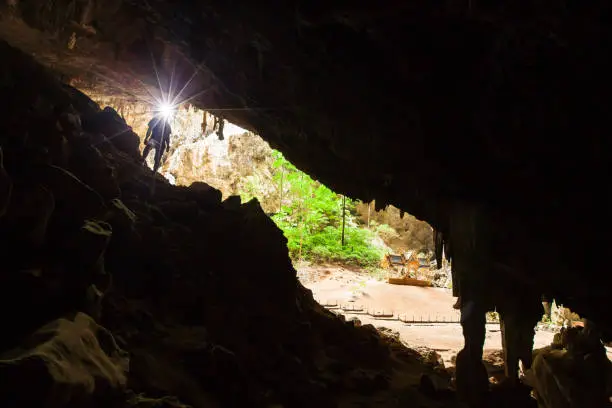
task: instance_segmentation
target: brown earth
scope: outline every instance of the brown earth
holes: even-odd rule
[[[391,285],[383,281],[375,279],[366,273],[353,270],[341,266],[329,265],[316,266],[310,265],[299,265],[298,270],[298,277],[305,286],[313,292],[313,296],[322,304],[331,304],[352,305],[356,308],[362,307],[377,311],[393,312],[408,319],[413,316],[417,319],[459,320],[459,313],[451,307],[456,300],[448,289]],[[377,327],[385,327],[400,333],[400,340],[410,347],[418,349],[425,348],[436,350],[443,358],[446,365],[453,365],[452,359],[463,346],[462,330],[460,324],[407,324],[397,320],[380,320],[367,315],[342,312],[348,319],[356,317],[364,324],[371,324]],[[501,338],[498,324],[488,324],[485,345],[486,352],[493,352],[501,350]],[[534,348],[540,348],[548,345],[552,342],[553,332],[536,331]]]

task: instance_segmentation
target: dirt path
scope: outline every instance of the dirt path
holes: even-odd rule
[[[323,304],[336,303],[342,304],[353,303],[355,306],[378,311],[393,312],[404,315],[412,320],[417,319],[430,320],[459,320],[459,313],[451,307],[455,300],[447,289],[394,285],[360,276],[353,272],[338,274],[333,274],[328,278],[307,285],[313,292],[318,301]]]
[[[355,307],[397,314],[411,320],[438,321],[459,321],[459,312],[451,308],[455,301],[449,290],[440,288],[432,288],[396,285],[392,285],[372,278],[366,274],[335,266],[313,267],[309,266],[299,269],[298,276],[306,287],[312,290],[315,297],[321,304],[351,304]]]
[[[393,285],[376,280],[365,274],[337,266],[298,266],[298,276],[304,285],[312,291],[315,298],[322,304],[353,305],[358,308],[396,314],[409,319],[413,316],[417,321],[421,317],[425,320],[459,320],[459,313],[451,307],[456,300],[447,289]],[[450,360],[463,346],[462,330],[460,324],[407,324],[397,320],[380,320],[367,315],[342,312],[347,318],[356,317],[364,324],[371,324],[377,327],[385,327],[400,333],[400,339],[410,347],[416,348],[423,347],[434,349],[441,354],[446,364],[450,364]],[[484,349],[493,350],[501,349],[501,338],[498,324],[488,324]],[[537,331],[535,338],[534,348],[544,347],[552,342],[553,332]]]

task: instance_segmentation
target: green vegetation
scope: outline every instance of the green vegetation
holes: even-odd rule
[[[343,207],[343,197],[335,193],[324,185],[314,180],[287,161],[279,151],[273,151],[273,178],[279,198],[278,211],[271,217],[287,237],[290,256],[295,260],[305,260],[315,262],[336,262],[364,266],[373,266],[379,263],[383,250],[371,244],[376,234],[358,225],[358,218],[355,212],[355,201],[345,198],[344,245],[342,241]],[[259,198],[263,193],[261,185],[254,179],[248,183],[248,187],[242,196],[243,201],[255,197]]]

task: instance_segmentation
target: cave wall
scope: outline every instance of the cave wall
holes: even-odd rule
[[[219,112],[242,127],[254,130],[299,167],[337,191],[367,201],[373,198],[396,205],[444,231],[449,229],[451,209],[459,205],[475,206],[491,226],[492,273],[511,274],[556,296],[579,313],[610,323],[599,305],[607,300],[607,269],[599,249],[607,240],[603,218],[611,204],[600,179],[609,174],[610,150],[608,121],[611,62],[606,56],[612,33],[605,20],[611,5],[603,0],[590,2],[447,2],[391,4],[308,2],[206,2],[113,2],[111,7],[97,7],[90,23],[98,30],[92,35],[76,34],[76,45],[68,48],[77,12],[60,1],[45,9],[43,1],[17,2],[3,12],[0,34],[65,75],[137,95],[178,83],[189,83],[185,92],[198,107]]]
[[[261,191],[260,203],[266,213],[272,212],[278,208],[278,193],[276,189],[276,184],[273,180],[272,165],[273,161],[271,148],[258,136],[249,132],[244,132],[240,134],[226,134],[223,140],[219,140],[216,134],[212,134],[207,137],[201,137],[194,141],[183,143],[176,141],[176,148],[170,151],[167,161],[161,168],[162,174],[178,185],[189,185],[194,182],[203,181],[221,191],[224,198],[233,195],[249,194],[250,190],[254,187]]]
[[[371,224],[374,229],[378,225],[385,224],[392,228],[391,232],[385,228],[377,233],[382,237],[387,246],[396,253],[404,253],[413,250],[422,251],[426,253],[435,251],[433,233],[431,226],[409,214],[405,214],[401,211],[393,206],[388,206],[380,211],[375,211],[375,203],[357,203],[355,208],[361,222],[365,225]]]
[[[0,113],[0,319],[3,329],[0,341],[0,405],[10,407],[39,406],[137,407],[162,406],[207,408],[224,407],[336,407],[339,400],[351,395],[379,398],[376,393],[388,391],[393,373],[401,364],[414,379],[430,369],[422,365],[417,355],[391,338],[380,337],[372,326],[358,328],[322,308],[297,281],[282,233],[266,215],[255,200],[242,204],[234,196],[222,201],[220,191],[200,182],[187,187],[173,186],[139,162],[139,138],[114,110],[102,109],[81,92],[62,83],[31,58],[0,41]]]
[[[272,150],[266,142],[258,136],[230,123],[224,125],[224,140],[220,139],[214,130],[214,116],[189,104],[185,104],[177,107],[170,121],[172,131],[170,149],[160,169],[162,175],[175,185],[188,186],[195,182],[204,182],[221,191],[223,199],[249,191],[253,182],[261,191],[260,203],[265,212],[269,213],[277,209],[279,197],[272,173]],[[139,137],[142,151],[149,120],[154,116],[157,106],[116,96],[101,94],[92,89],[81,90],[101,106],[114,108]],[[154,155],[148,156],[148,164],[152,169]],[[201,127],[204,120],[207,125]]]

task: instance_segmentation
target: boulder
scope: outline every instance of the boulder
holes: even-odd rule
[[[450,375],[437,371],[437,372],[425,374],[422,375],[420,381],[419,388],[425,395],[434,396],[438,395],[440,393],[444,393],[449,391],[451,384],[451,379]]]
[[[565,407],[569,408],[588,407],[603,407],[609,405],[610,390],[612,389],[612,364],[607,357],[605,348],[601,343],[599,335],[595,330],[591,331],[588,324],[584,329],[570,329],[563,332],[561,343],[555,343],[553,347],[541,350],[535,357],[532,367],[525,374],[525,383],[533,386],[538,403],[541,408],[548,408]]]
[[[112,235],[112,227],[108,223],[103,221],[89,219],[84,222],[80,230],[69,242],[67,247],[71,253],[71,264],[84,271],[92,268],[96,268],[104,264],[103,259],[104,253]]]
[[[221,191],[214,188],[205,183],[201,182],[193,182],[189,187],[189,191],[193,198],[197,201],[199,206],[204,209],[218,208],[221,205],[222,195]]]
[[[114,176],[114,169],[108,163],[98,149],[92,146],[90,140],[81,140],[82,146],[75,143],[71,145],[76,146],[70,157],[69,168],[73,173],[81,175],[81,180],[101,195],[105,199],[110,200],[120,196],[121,192]]]
[[[84,219],[100,214],[105,206],[102,198],[98,193],[72,173],[58,166],[49,165],[39,167],[30,171],[30,177],[34,179],[38,179],[42,185],[52,192],[55,199],[56,209],[62,219],[63,226],[66,227],[67,221],[70,220],[68,224],[79,227]],[[78,201],[79,205],[75,205]]]
[[[89,116],[94,114],[100,111],[100,107],[87,96],[80,91],[73,87],[65,84],[61,84],[63,91],[71,97],[71,102],[76,111]]]
[[[351,317],[345,321],[355,327],[360,327],[362,324],[361,320],[359,318],[355,317]]]
[[[357,390],[359,393],[366,394],[370,394],[382,389],[386,389],[389,385],[389,378],[384,373],[371,370],[358,369],[354,369],[344,375],[342,380],[343,386],[347,389]]]
[[[429,350],[423,352],[423,361],[424,363],[433,367],[437,367],[439,366],[443,368],[444,367],[444,363],[442,358],[440,354],[434,350],[429,349]]]
[[[13,198],[7,214],[7,227],[13,227],[15,235],[10,245],[26,245],[28,249],[35,248],[40,248],[43,244],[46,238],[49,221],[55,209],[55,200],[53,194],[45,187],[41,185],[35,185],[33,186],[18,186],[13,193]]]
[[[111,212],[110,219],[112,225],[125,231],[131,229],[134,225],[137,219],[136,214],[132,211],[124,204],[122,200],[118,199],[113,199],[110,203],[110,207]]]
[[[79,231],[75,235],[63,237],[64,241],[56,250],[60,252],[59,256],[63,256],[61,263],[63,270],[63,276],[61,284],[64,301],[68,310],[92,310],[92,294],[98,293],[89,286],[94,284],[97,290],[103,290],[108,288],[110,278],[105,269],[105,254],[107,246],[112,235],[112,228],[108,223],[98,220],[86,220]]]
[[[62,112],[59,112],[57,124],[59,129],[70,135],[81,133],[82,127],[81,117],[71,104],[67,109]]]
[[[140,144],[140,139],[119,115],[115,110],[106,106],[103,110],[92,115],[83,120],[83,129],[92,133],[103,133],[109,141],[119,150],[124,152],[134,159],[140,159],[141,155],[139,150]]]
[[[239,210],[241,205],[241,200],[240,196],[231,196],[222,202],[222,204],[224,209],[229,210]]]
[[[119,407],[126,382],[129,360],[126,353],[118,347],[110,333],[85,314],[79,313],[73,317],[57,319],[36,331],[18,347],[0,355],[0,406],[5,407],[86,407]]]

